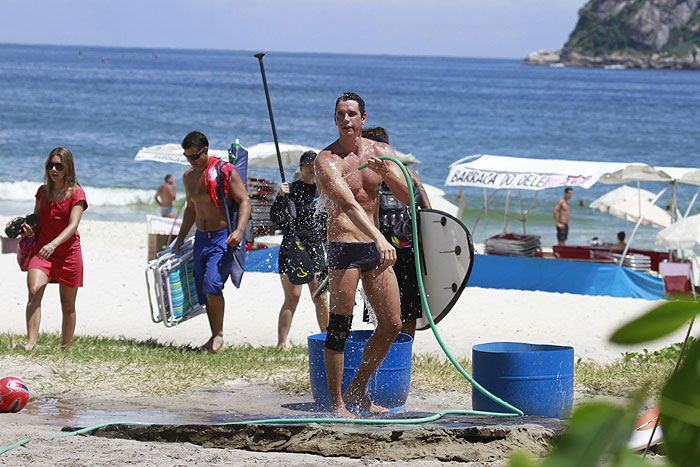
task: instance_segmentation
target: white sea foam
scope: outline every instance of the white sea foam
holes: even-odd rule
[[[150,204],[155,204],[154,198],[155,190],[145,190],[141,189],[98,187],[83,186],[88,202],[92,206],[122,206]],[[16,182],[0,182],[0,201],[26,201],[33,202],[37,190],[41,182],[29,181],[18,181]]]

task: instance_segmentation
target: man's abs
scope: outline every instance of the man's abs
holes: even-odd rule
[[[191,199],[194,204],[195,212],[195,223],[198,230],[204,232],[220,230],[228,227],[227,224],[225,214],[222,208],[217,208],[211,201],[207,194],[204,197],[192,198]]]

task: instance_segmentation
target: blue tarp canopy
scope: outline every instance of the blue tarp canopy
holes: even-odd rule
[[[605,296],[640,298],[655,300],[663,298],[664,292],[662,280],[618,265],[578,261],[487,255],[475,255],[474,265],[468,286],[491,288],[527,290]]]
[[[467,285],[476,287],[540,291],[606,296],[640,298],[655,300],[663,298],[664,294],[662,280],[618,265],[576,261],[489,255],[475,255],[473,270]],[[277,272],[277,260],[279,247],[248,252],[245,270],[257,272]]]

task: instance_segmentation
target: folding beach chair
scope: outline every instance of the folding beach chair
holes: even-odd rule
[[[168,249],[159,254],[156,259],[150,261],[145,271],[151,317],[154,323],[162,323],[167,327],[172,327],[205,312],[207,308],[199,303],[194,281],[192,254],[194,237],[189,237],[183,244],[177,252]]]

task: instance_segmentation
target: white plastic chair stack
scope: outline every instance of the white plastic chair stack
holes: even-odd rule
[[[160,253],[157,258],[149,262],[145,272],[151,317],[154,323],[162,323],[167,327],[171,327],[205,312],[207,308],[199,303],[194,282],[192,252],[194,237],[190,237],[183,244],[177,252],[167,249]]]

